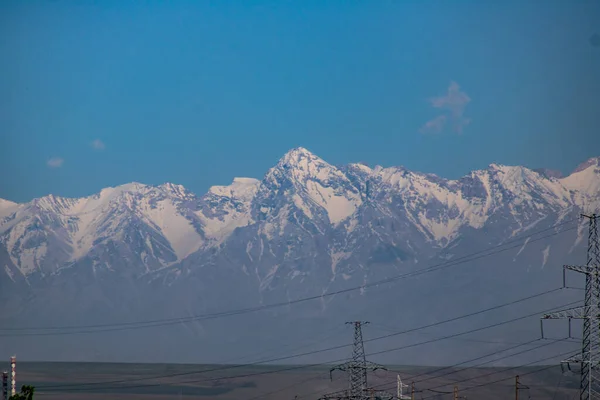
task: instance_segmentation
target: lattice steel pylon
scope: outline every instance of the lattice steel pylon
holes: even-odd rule
[[[598,235],[598,223],[599,215],[581,215],[589,220],[589,231],[587,255],[587,262],[585,266],[577,266],[565,265],[563,273],[567,270],[578,272],[586,275],[584,306],[550,313],[543,315],[542,319],[569,319],[569,337],[571,319],[583,319],[582,354],[562,361],[567,364],[581,364],[580,400],[600,400],[600,239]]]
[[[394,399],[393,395],[380,391],[376,391],[369,389],[367,381],[367,371],[386,370],[384,366],[367,361],[366,359],[362,334],[362,326],[370,322],[356,321],[346,323],[354,326],[354,338],[352,358],[350,361],[332,368],[330,371],[330,379],[334,370],[338,370],[348,372],[349,382],[349,386],[347,390],[328,394],[320,398],[320,400],[341,399],[363,400],[372,399]]]

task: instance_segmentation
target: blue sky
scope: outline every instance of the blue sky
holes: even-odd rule
[[[0,197],[22,202],[50,193],[66,196],[86,196],[106,187],[134,181],[151,184],[177,182],[200,194],[214,184],[229,184],[234,176],[261,177],[288,149],[302,145],[333,164],[362,161],[372,165],[396,165],[453,178],[494,163],[553,168],[568,172],[591,156],[600,156],[600,49],[590,37],[600,31],[600,1],[292,1],[266,2],[244,1],[5,1],[0,2],[0,60]]]

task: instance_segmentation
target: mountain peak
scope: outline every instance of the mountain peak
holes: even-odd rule
[[[318,161],[325,162],[304,147],[297,147],[290,150],[280,159],[279,164],[290,164],[297,165],[308,162],[314,161]]]
[[[167,182],[163,184],[158,186],[161,191],[171,196],[176,197],[182,199],[191,199],[195,197],[195,195],[186,189],[184,186]]]
[[[303,147],[297,147],[287,152],[279,161],[276,166],[267,173],[266,178],[273,178],[273,174],[280,176],[286,176],[294,181],[303,182],[308,178],[315,179],[327,179],[326,177],[332,174],[337,175],[341,174],[337,169],[322,159]]]
[[[488,167],[489,170],[502,170],[506,168],[507,166],[503,164],[494,163],[490,163]]]
[[[330,164],[310,151],[303,147],[297,147],[287,152],[279,161],[276,166],[270,169],[266,176],[267,181],[275,176],[272,175],[281,176],[285,176],[297,182],[304,182],[308,179],[325,180],[332,176],[342,177],[343,174],[334,166]]]
[[[585,162],[579,165],[573,172],[573,173],[577,173],[585,170],[591,167],[600,167],[600,157],[592,157]]]
[[[313,155],[313,153],[304,147],[300,146],[298,147],[296,147],[289,150],[286,154],[298,154]]]

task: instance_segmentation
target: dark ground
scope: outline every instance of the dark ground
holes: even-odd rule
[[[325,367],[287,366],[242,366],[150,364],[55,363],[36,363],[20,362],[17,367],[17,386],[27,384],[36,386],[36,398],[45,400],[142,399],[217,399],[221,400],[286,399],[317,399],[327,393],[345,388],[347,381],[345,373],[335,371],[333,383],[329,379],[329,369]],[[499,368],[447,369],[416,367],[390,367],[388,371],[377,371],[369,376],[369,384],[396,394],[397,372],[407,384],[414,380],[416,389],[415,399],[452,399],[453,386],[458,385],[459,395],[470,399],[503,400],[515,398],[515,375],[519,374],[522,388],[519,392],[519,399],[547,399],[556,400],[575,399],[578,394],[578,376],[571,373],[562,374],[559,365],[540,370],[545,367],[537,366],[519,369]],[[113,383],[101,385],[96,383],[109,381]],[[170,378],[156,378],[170,374]],[[438,393],[426,389],[449,393]]]

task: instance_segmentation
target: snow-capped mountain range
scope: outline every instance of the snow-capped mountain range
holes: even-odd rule
[[[434,259],[448,259],[572,219],[581,212],[594,212],[600,208],[600,157],[588,160],[565,178],[552,171],[494,164],[453,181],[430,174],[413,172],[401,167],[369,167],[363,164],[333,166],[302,147],[290,151],[261,179],[235,178],[229,186],[214,186],[201,197],[176,184],[155,186],[133,183],[106,189],[84,198],[66,198],[50,195],[22,204],[0,199],[0,288],[5,294],[19,292],[16,308],[0,311],[12,321],[18,321],[17,310],[47,310],[62,295],[83,315],[114,297],[115,290],[145,292],[164,307],[163,312],[172,316],[175,298],[166,302],[156,296],[199,292],[202,299],[181,300],[189,310],[218,309],[225,288],[235,288],[238,304],[261,303],[318,294],[411,270]],[[532,252],[511,253],[511,263],[521,256],[529,269],[535,257],[541,269],[548,263],[550,247],[558,248],[565,257],[585,245],[585,230],[580,229]],[[83,284],[93,289],[94,295],[70,287]],[[126,281],[126,288],[115,289]]]
[[[168,183],[158,186],[133,183],[105,189],[92,196],[81,198],[66,198],[50,195],[22,204],[0,199],[0,243],[10,258],[4,261],[4,270],[10,277],[54,274],[65,268],[74,268],[83,258],[94,260],[93,268],[112,268],[103,258],[114,244],[125,245],[124,251],[136,262],[130,265],[141,275],[179,264],[195,252],[205,252],[223,245],[236,229],[253,227],[264,243],[283,235],[289,223],[318,236],[334,235],[335,239],[329,245],[331,269],[342,259],[350,256],[360,234],[372,221],[364,223],[365,213],[376,213],[390,223],[397,222],[398,228],[415,234],[411,239],[420,247],[443,248],[459,237],[465,228],[481,229],[500,212],[507,217],[505,234],[509,237],[532,228],[546,218],[557,216],[559,221],[575,209],[595,211],[600,203],[600,158],[590,159],[567,177],[557,178],[525,168],[491,164],[488,169],[475,171],[459,180],[446,180],[431,174],[415,173],[400,167],[382,168],[356,164],[334,167],[302,147],[289,152],[260,180],[252,178],[235,178],[230,186],[213,186],[204,196],[196,196],[182,186]]]

